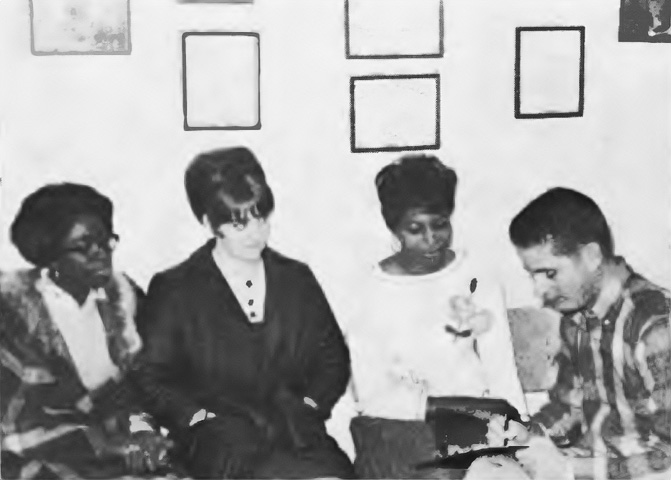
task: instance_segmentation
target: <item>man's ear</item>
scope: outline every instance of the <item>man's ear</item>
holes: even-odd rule
[[[604,259],[603,254],[601,248],[599,244],[595,242],[591,242],[587,244],[582,246],[580,252],[581,258],[588,269],[592,272],[598,270],[601,266]]]

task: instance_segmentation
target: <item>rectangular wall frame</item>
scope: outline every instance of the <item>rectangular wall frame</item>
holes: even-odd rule
[[[373,152],[440,149],[440,74],[421,74],[419,75],[379,75],[350,77],[350,139],[352,152]]]

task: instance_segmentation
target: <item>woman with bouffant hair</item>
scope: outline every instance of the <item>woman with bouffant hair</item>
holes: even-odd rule
[[[137,391],[129,377],[142,344],[135,327],[135,318],[142,293],[130,279],[112,268],[112,252],[118,240],[113,228],[113,204],[107,197],[86,185],[64,183],[44,186],[26,197],[11,225],[11,240],[25,259],[35,266],[31,269],[0,273],[0,369],[2,432],[2,478],[109,478],[127,475],[166,474],[168,441],[152,428],[139,406]]]
[[[143,317],[144,352],[141,379],[150,411],[170,430],[185,465],[195,478],[285,478],[350,477],[354,474],[348,458],[326,432],[324,422],[346,388],[349,377],[349,351],[319,283],[308,266],[279,254],[268,246],[274,199],[262,168],[251,150],[241,147],[211,151],[198,155],[186,170],[185,183],[188,200],[195,217],[213,237],[182,263],[153,277]]]
[[[506,399],[522,413],[526,411],[525,401],[517,378],[509,329],[502,294],[493,278],[463,250],[453,248],[452,217],[458,180],[456,172],[432,155],[407,155],[383,168],[377,175],[375,181],[383,218],[397,245],[394,252],[375,265],[367,282],[359,288],[362,310],[349,324],[347,335],[352,357],[352,390],[356,415],[352,420],[350,427],[356,451],[356,474],[362,478],[438,478],[449,474],[438,469],[416,469],[415,465],[432,458],[436,449],[434,433],[425,420],[430,397],[492,397]]]

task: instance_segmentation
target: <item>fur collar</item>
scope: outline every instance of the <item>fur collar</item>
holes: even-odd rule
[[[74,365],[64,340],[50,316],[41,292],[43,278],[39,270],[31,269],[4,273],[0,272],[0,298],[9,315],[16,316],[15,321],[25,323],[24,327],[28,334],[38,340],[46,356],[57,355]],[[105,328],[110,356],[113,362],[123,371],[127,370],[136,353],[140,350],[142,344],[135,327],[135,317],[137,310],[137,294],[134,286],[128,278],[121,274],[115,274],[109,285],[104,290],[104,294],[96,301]]]

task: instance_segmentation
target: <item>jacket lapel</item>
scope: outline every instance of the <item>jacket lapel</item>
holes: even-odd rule
[[[272,359],[276,357],[276,353],[282,349],[282,340],[283,336],[281,316],[280,299],[278,295],[278,289],[281,279],[281,266],[277,263],[272,250],[266,248],[262,254],[265,269],[266,293],[264,308],[264,322],[268,331],[265,337],[267,358]]]
[[[106,333],[107,343],[111,360],[123,371],[128,368],[134,357],[141,347],[141,340],[135,328],[135,316],[137,305],[136,295],[132,285],[123,275],[115,275],[109,286],[105,288],[104,293],[97,301],[98,310]]]

